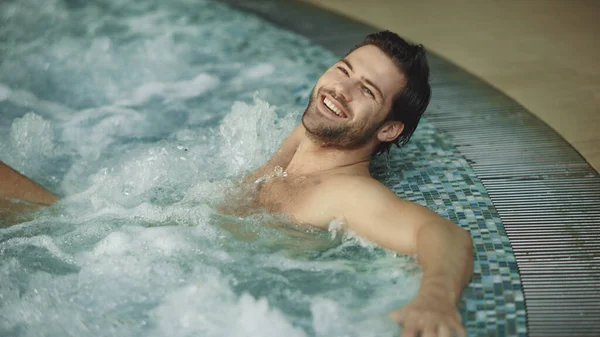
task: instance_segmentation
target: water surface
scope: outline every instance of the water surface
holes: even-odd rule
[[[296,226],[279,217],[259,212],[243,218],[219,214],[213,206],[227,196],[222,191],[234,187],[238,176],[264,162],[298,121],[311,89],[320,73],[336,60],[333,56],[302,38],[277,29],[256,18],[211,1],[93,1],[25,0],[0,2],[0,159],[63,197],[58,204],[39,213],[32,220],[0,230],[0,336],[394,336],[399,329],[385,317],[389,311],[407,302],[414,294],[419,280],[413,263],[351,235]]]

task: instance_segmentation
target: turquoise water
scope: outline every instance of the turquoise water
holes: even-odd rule
[[[336,60],[331,54],[290,33],[282,32],[260,20],[211,1],[93,1],[24,0],[0,2],[0,159],[64,197],[57,205],[38,213],[33,220],[0,230],[0,336],[397,336],[399,329],[385,317],[389,311],[407,302],[416,292],[420,275],[410,259],[394,255],[352,235],[295,226],[276,216],[259,213],[243,219],[216,213],[213,206],[225,198],[224,189],[235,188],[236,177],[265,161],[299,119],[309,93],[320,73]],[[401,176],[389,172],[387,182],[397,182]]]

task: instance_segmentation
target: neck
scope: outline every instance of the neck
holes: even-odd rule
[[[369,174],[368,171],[371,155],[371,151],[369,146],[349,150],[323,146],[309,139],[305,138],[300,143],[294,155],[285,170],[288,174],[298,176],[338,170],[353,170],[365,174]]]

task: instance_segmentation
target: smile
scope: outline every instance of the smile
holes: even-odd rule
[[[331,100],[325,96],[324,95],[323,102],[324,106],[332,112],[339,117],[343,118],[347,118],[347,114],[341,109]]]

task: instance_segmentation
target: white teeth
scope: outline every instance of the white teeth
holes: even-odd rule
[[[341,113],[341,111],[327,98],[325,98],[323,102],[324,102],[324,104],[338,116],[340,117],[344,117]]]

